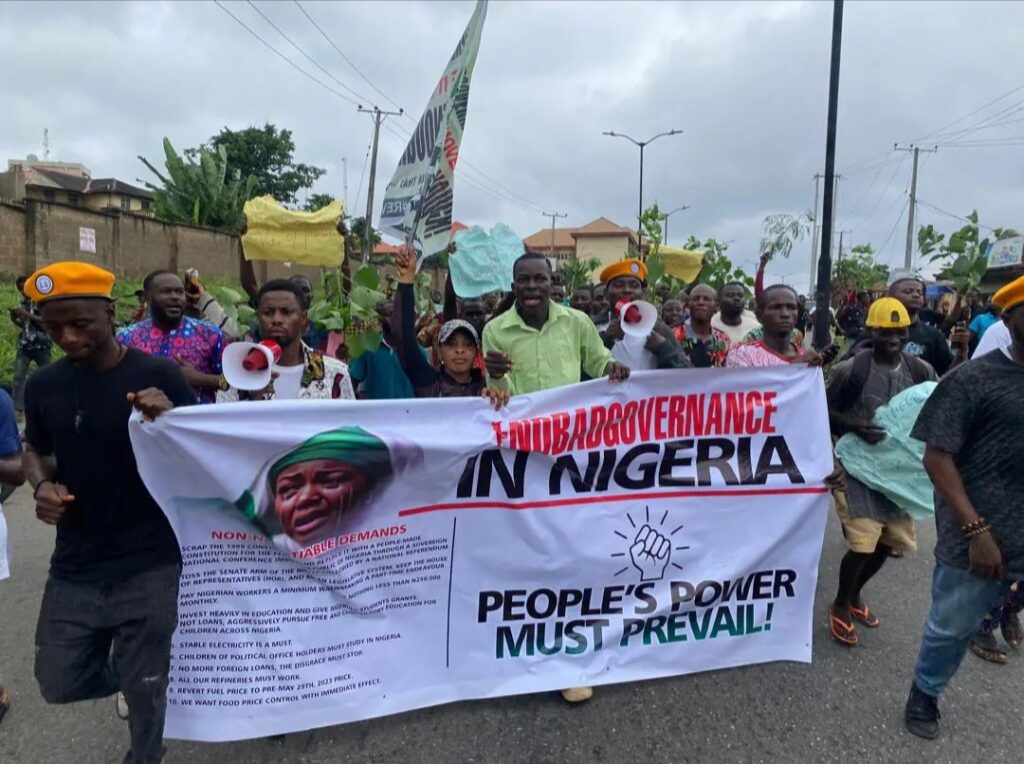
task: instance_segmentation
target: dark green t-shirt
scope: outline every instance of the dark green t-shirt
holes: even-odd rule
[[[978,514],[990,522],[995,537],[1004,555],[1008,577],[1024,578],[1024,366],[1013,361],[1002,350],[985,355],[955,369],[942,380],[925,404],[912,432],[913,437],[933,447],[954,455],[968,495]],[[936,493],[935,501],[938,538],[935,553],[939,562],[963,569],[969,568],[968,546],[952,508]]]

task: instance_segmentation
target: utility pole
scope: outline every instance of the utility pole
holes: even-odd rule
[[[343,176],[343,199],[345,212],[348,212],[348,194],[347,171],[347,158],[342,156]]]
[[[550,213],[542,212],[543,216],[551,218],[551,241],[549,255],[553,260],[555,257],[555,246],[556,218],[566,218],[568,214],[556,213]]]
[[[380,127],[384,119],[389,115],[398,116],[402,114],[401,110],[397,112],[383,111],[375,106],[371,109],[365,109],[361,105],[357,107],[359,112],[371,114],[374,121],[374,130],[372,144],[372,155],[368,187],[367,206],[364,224],[363,257],[363,262],[368,264],[372,248],[371,243],[373,238],[372,217],[378,149],[378,144]]]
[[[894,149],[902,151],[911,151],[913,155],[913,165],[908,214],[908,226],[905,253],[904,267],[909,271],[913,266],[913,247],[916,205],[916,193],[920,152],[931,153],[937,152],[937,146],[930,149],[922,149],[911,144],[903,147],[895,144]]]
[[[49,133],[48,128],[44,128],[43,149],[44,161],[49,161],[50,156]]]
[[[814,174],[815,188],[813,212],[814,218],[812,222],[812,245],[810,263],[810,272],[808,292],[808,296],[814,295],[815,279],[820,226],[819,215],[820,181],[824,176],[819,173]]]
[[[814,347],[820,349],[829,344],[830,333],[831,250],[835,195],[835,157],[843,16],[843,0],[834,0],[830,68],[825,167],[825,189],[833,188],[833,193],[825,195],[823,205],[823,220],[821,242],[821,254],[818,264],[818,275],[816,297],[816,317],[814,331]]]
[[[837,258],[836,262],[837,264],[837,270],[839,264],[842,260],[843,256],[843,242],[844,234],[852,234],[852,230],[844,230],[839,232],[839,242]]]
[[[669,218],[674,214],[689,209],[689,205],[685,205],[674,209],[662,215],[660,219],[664,221],[664,233],[662,241],[662,244],[668,245],[668,238],[669,226],[668,228]]]

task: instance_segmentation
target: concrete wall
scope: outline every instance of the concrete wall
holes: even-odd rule
[[[581,236],[576,238],[576,258],[581,261],[585,261],[594,258],[598,259],[603,267],[625,258],[628,254],[629,242],[628,236]]]
[[[24,204],[0,203],[0,274],[11,276],[30,272],[53,262],[70,259],[93,263],[111,271],[119,278],[140,279],[148,272],[161,268],[183,271],[194,266],[207,278],[238,278],[238,238],[208,229],[163,222],[148,216],[95,211],[36,200],[26,200]],[[83,252],[80,248],[80,228],[95,230],[96,253]]]
[[[25,249],[24,206],[12,203],[0,202],[0,273],[11,274],[21,274]]]

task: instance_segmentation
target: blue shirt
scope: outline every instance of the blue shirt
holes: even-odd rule
[[[359,385],[361,392],[360,398],[375,400],[415,398],[415,391],[402,367],[395,351],[383,341],[375,352],[365,352],[350,362],[349,369],[352,380]]]
[[[17,425],[13,403],[11,398],[6,391],[0,389],[0,457],[4,457],[21,452],[21,441]]]
[[[990,311],[986,311],[973,319],[969,326],[969,330],[975,334],[979,340],[990,327],[1000,319]]]

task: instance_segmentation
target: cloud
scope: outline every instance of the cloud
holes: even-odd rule
[[[609,129],[643,138],[674,127],[684,134],[663,138],[645,150],[644,199],[668,207],[691,205],[670,221],[673,244],[688,234],[734,241],[729,252],[750,270],[756,261],[761,219],[771,212],[804,212],[813,206],[813,175],[823,170],[832,7],[825,3],[491,3],[474,80],[456,192],[456,218],[489,226],[502,219],[524,235],[546,226],[540,211],[566,212],[571,225],[603,215],[632,226],[637,211],[638,151],[624,140],[602,136]],[[9,75],[3,83],[4,125],[0,149],[9,159],[41,152],[43,128],[49,128],[54,158],[88,164],[95,174],[133,180],[148,176],[136,155],[159,161],[165,134],[179,149],[198,144],[224,127],[240,128],[269,121],[294,131],[297,159],[329,170],[314,190],[343,194],[342,156],[347,158],[349,203],[355,213],[365,209],[370,119],[278,58],[213,3],[141,3],[6,3],[0,37],[0,63]],[[1024,7],[1016,3],[847,3],[836,157],[841,171],[837,223],[853,243],[872,242],[889,263],[902,262],[910,162],[890,149],[895,141],[942,139],[928,134],[1015,87],[1024,63],[1016,32],[1024,22]],[[391,131],[410,131],[472,11],[472,3],[309,3],[304,5],[332,40],[369,79],[409,113],[382,131],[377,178],[378,201],[405,142]],[[1024,228],[1016,146],[945,146],[922,162],[918,196],[931,205],[961,216],[976,207],[986,225]],[[294,4],[258,1],[255,5],[320,65],[360,95],[353,100],[389,106],[322,37]],[[224,6],[285,55],[339,92],[351,95],[310,63],[244,2]],[[1024,90],[952,129],[969,127],[1004,107],[1007,124],[976,131],[961,141],[1024,135]],[[768,277],[806,287],[811,243],[801,242],[789,261],[773,263]],[[918,220],[948,230],[958,223],[922,203]]]

